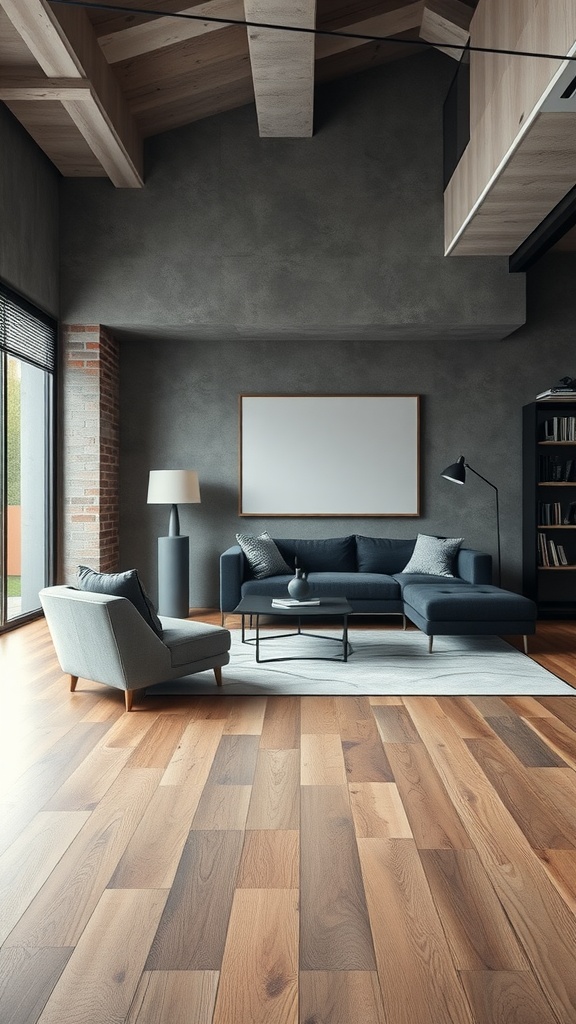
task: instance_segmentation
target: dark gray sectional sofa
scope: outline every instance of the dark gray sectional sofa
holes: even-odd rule
[[[416,541],[350,535],[343,537],[319,540],[273,539],[288,565],[297,565],[307,572],[313,596],[346,597],[356,614],[403,613],[403,588],[409,584],[429,584],[440,583],[452,586],[467,584],[491,584],[492,564],[490,555],[462,547],[458,554],[455,568],[457,576],[450,577],[402,573],[412,555]],[[240,547],[235,544],[223,553],[220,560],[220,589],[221,609],[223,613],[232,612],[244,596],[287,596],[287,585],[291,576],[276,576],[259,579],[252,579],[247,561]]]
[[[433,635],[523,634],[526,652],[528,635],[535,633],[536,605],[527,598],[491,585],[492,577],[492,559],[487,553],[461,547],[456,558],[453,577],[403,572],[412,555],[417,540],[392,539],[350,535],[322,540],[274,539],[286,563],[292,567],[296,564],[307,572],[312,596],[346,597],[355,614],[397,614],[408,618],[428,635],[431,652]],[[273,576],[262,579],[253,578],[241,547],[235,544],[220,556],[220,597],[222,616],[234,610],[242,598],[253,596],[286,597],[290,575]]]

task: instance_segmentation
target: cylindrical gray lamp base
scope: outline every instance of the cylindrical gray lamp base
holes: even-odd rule
[[[160,615],[181,618],[186,618],[189,614],[189,536],[158,537],[158,611]]]

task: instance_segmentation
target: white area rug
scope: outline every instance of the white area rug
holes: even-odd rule
[[[232,630],[231,661],[223,670],[224,687],[216,689],[213,672],[202,673],[148,689],[148,693],[157,693],[289,695],[506,695],[511,694],[576,696],[576,690],[497,637],[435,637],[433,653],[428,654],[428,637],[415,630],[350,630],[349,636],[354,650],[347,662],[311,660],[256,663],[254,646],[241,643],[241,630]],[[339,645],[319,639],[292,637],[264,641],[261,647],[261,658],[309,653],[311,658],[326,655],[330,657],[340,653]],[[327,631],[327,635],[340,636],[338,632]]]

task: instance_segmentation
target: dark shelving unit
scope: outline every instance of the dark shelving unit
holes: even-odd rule
[[[523,408],[523,592],[537,603],[539,616],[543,618],[576,618],[576,401],[558,401],[533,402]],[[554,550],[559,561],[558,546],[564,553],[568,564],[555,564]],[[565,523],[572,502],[571,522]]]

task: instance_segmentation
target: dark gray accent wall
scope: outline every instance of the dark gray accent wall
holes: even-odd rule
[[[8,285],[54,317],[58,316],[59,287],[58,282],[59,258],[58,173],[42,152],[4,105],[0,103],[0,240],[0,278]]]
[[[318,89],[315,134],[311,139],[259,139],[253,105],[155,137],[147,145],[146,187],[142,190],[115,189],[107,180],[67,180],[62,182],[62,320],[72,323],[104,323],[113,328],[179,330],[182,337],[199,340],[229,338],[353,340],[503,338],[525,321],[525,284],[523,275],[509,276],[505,258],[443,258],[442,105],[455,66],[446,56],[430,51]]]
[[[418,532],[464,537],[466,545],[496,554],[494,491],[470,473],[466,486],[458,488],[440,477],[442,470],[460,456],[500,488],[504,586],[521,590],[521,409],[539,392],[565,375],[576,376],[576,351],[574,343],[576,256],[550,255],[529,274],[529,323],[504,342],[417,342],[321,341],[275,342],[232,340],[204,342],[126,336],[121,339],[121,566],[137,565],[153,591],[156,584],[156,537],[167,532],[169,508],[145,505],[149,469],[196,468],[201,478],[202,504],[180,508],[182,529],[191,537],[191,598],[193,606],[218,606],[218,554],[234,541],[235,533],[268,530],[275,536],[328,537],[352,533],[411,538]],[[422,433],[421,456],[422,514],[419,518],[266,519],[238,517],[238,394],[251,393],[341,394],[414,393],[422,395]],[[395,439],[367,438],[359,455],[379,473],[379,449]]]

